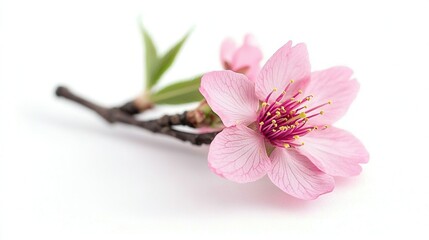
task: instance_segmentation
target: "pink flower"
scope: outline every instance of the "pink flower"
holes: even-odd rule
[[[242,46],[238,48],[233,40],[228,38],[222,43],[220,57],[225,70],[231,70],[238,73],[242,73],[246,75],[249,79],[254,80],[259,72],[260,68],[259,64],[262,59],[262,54],[261,50],[257,47],[254,39],[252,35],[249,34],[245,36],[244,41]]]
[[[210,147],[208,158],[210,168],[217,174],[230,180],[242,183],[254,181],[267,174],[274,184],[288,194],[301,199],[316,199],[319,195],[332,191],[334,187],[334,176],[357,176],[361,171],[360,163],[366,163],[370,156],[360,141],[349,132],[330,126],[344,115],[357,94],[359,87],[358,81],[351,79],[352,71],[345,67],[335,67],[311,73],[307,50],[305,44],[299,44],[293,47],[290,41],[271,57],[262,69],[255,82],[249,80],[245,75],[229,71],[218,71],[205,74],[202,79],[200,90],[210,106],[221,118],[226,128],[216,136]]]

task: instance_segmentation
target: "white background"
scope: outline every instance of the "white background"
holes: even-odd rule
[[[0,8],[1,73],[0,84],[0,239],[146,239],[180,236],[214,238],[235,237],[294,239],[298,237],[339,239],[375,236],[390,237],[428,238],[429,197],[427,104],[429,55],[428,8],[423,1],[348,2],[342,1],[233,1],[116,1],[76,0],[72,1],[44,0],[2,0]],[[336,190],[313,201],[300,201],[288,196],[272,185],[267,178],[250,184],[237,184],[218,177],[209,171],[206,161],[207,147],[198,147],[122,125],[110,126],[87,110],[53,96],[53,90],[59,83],[110,107],[122,103],[139,93],[143,84],[142,42],[137,23],[139,15],[163,51],[193,26],[194,31],[173,68],[162,80],[164,84],[202,72],[220,69],[219,46],[224,37],[231,36],[240,41],[244,33],[251,32],[257,37],[266,59],[286,41],[307,42],[313,70],[339,65],[351,66],[361,84],[361,92],[348,113],[337,125],[351,131],[365,143],[372,157],[360,176],[348,179],[337,179]],[[172,109],[160,108],[148,116],[157,116]],[[187,108],[182,106],[173,110],[181,111]]]

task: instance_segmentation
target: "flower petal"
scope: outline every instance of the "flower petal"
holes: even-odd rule
[[[256,81],[256,94],[261,101],[264,101],[267,96],[272,92],[274,88],[278,89],[279,91],[273,93],[271,100],[274,101],[290,82],[291,79],[295,81],[286,93],[286,97],[289,97],[296,93],[302,86],[303,81],[308,80],[310,75],[310,65],[307,50],[305,44],[298,44],[292,48],[292,42],[290,41],[277,51],[267,62],[260,72]]]
[[[302,138],[305,144],[298,148],[299,152],[308,157],[319,169],[328,174],[334,176],[343,176],[345,177],[357,175],[361,172],[361,168],[360,163],[367,163],[369,159],[369,154],[361,142],[350,133],[344,130],[333,127],[330,127],[324,130],[317,130],[309,133]]]
[[[227,127],[238,124],[249,124],[255,121],[257,116],[256,113],[259,103],[254,92],[254,83],[248,80],[246,76],[230,71],[217,71],[215,72],[211,72],[206,74],[202,77],[200,91],[205,98],[212,109],[222,120],[225,126]]]
[[[224,40],[221,46],[221,47],[220,55],[221,61],[225,68],[226,68],[227,65],[231,64],[232,60],[236,50],[237,50],[237,47],[235,43],[231,38],[228,38]]]
[[[256,46],[255,41],[251,35],[246,35],[244,42],[242,46],[238,48],[234,55],[231,63],[233,71],[243,73],[251,80],[254,81],[256,77],[259,72],[259,64],[262,59],[262,53],[260,49]],[[244,70],[244,72],[240,71]]]
[[[311,124],[318,125],[330,125],[342,117],[346,112],[358,93],[359,87],[359,83],[354,79],[350,79],[353,73],[352,70],[346,67],[335,67],[320,71],[314,72],[311,74],[311,78],[304,92],[308,95],[313,95],[313,99],[311,101],[311,107],[327,103],[330,99],[333,103],[320,108],[324,110],[324,115],[316,118],[312,119]]]
[[[270,160],[267,155],[263,136],[245,126],[240,125],[238,126],[226,128],[216,136],[210,146],[208,157],[209,166],[213,172],[230,180],[242,183],[254,181],[259,179],[265,175],[270,166]]]
[[[285,192],[295,197],[306,200],[312,200],[325,193],[331,192],[334,188],[335,183],[333,177],[319,170],[310,160],[293,149],[288,149],[276,148],[272,153],[270,157],[272,161],[272,169],[268,172],[268,176],[274,184]]]

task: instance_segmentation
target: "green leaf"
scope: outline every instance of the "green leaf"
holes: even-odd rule
[[[145,51],[146,73],[146,87],[147,89],[151,89],[156,83],[158,79],[154,78],[156,71],[157,73],[159,58],[158,60],[157,52],[156,48],[151,37],[141,23],[140,28],[143,36],[145,47]]]
[[[150,98],[156,104],[170,104],[172,105],[188,103],[200,101],[204,98],[200,93],[199,90],[201,79],[201,75],[190,80],[178,82],[170,85],[162,89],[157,92],[152,94]]]
[[[146,89],[149,90],[153,88],[159,80],[164,73],[170,68],[176,58],[177,55],[190,34],[189,32],[177,43],[168,51],[162,56],[158,56],[157,51],[152,38],[142,24],[140,25],[141,32],[143,36],[145,48],[146,75]]]
[[[185,36],[168,51],[161,57],[158,60],[157,68],[155,70],[152,77],[153,77],[155,83],[159,80],[164,73],[170,68],[174,61],[177,55],[185,42],[190,34],[190,32],[188,32]]]

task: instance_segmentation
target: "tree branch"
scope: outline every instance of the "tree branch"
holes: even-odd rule
[[[65,87],[59,86],[55,92],[58,97],[62,97],[79,104],[95,112],[106,121],[110,123],[121,123],[134,126],[148,130],[154,133],[158,133],[170,136],[195,145],[210,144],[218,132],[215,132],[198,134],[179,131],[170,127],[173,125],[185,125],[193,127],[193,124],[187,120],[187,112],[180,114],[170,115],[166,115],[158,119],[144,121],[138,120],[132,116],[135,114],[132,110],[128,111],[124,110],[131,103],[127,103],[121,107],[106,108],[81,97],[73,93]]]
[[[130,101],[122,105],[122,106],[118,109],[129,115],[135,115],[140,113],[141,112],[140,110],[135,103],[135,100],[131,101]]]

